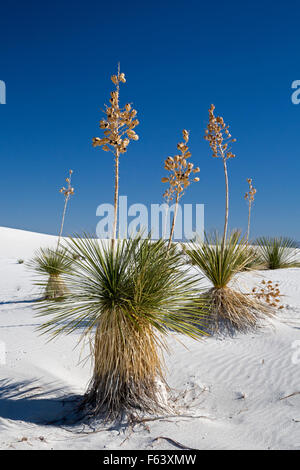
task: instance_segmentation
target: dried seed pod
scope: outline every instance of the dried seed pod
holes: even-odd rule
[[[226,161],[227,159],[231,158],[235,158],[235,155],[230,151],[229,142],[235,142],[237,139],[231,139],[232,136],[229,132],[229,126],[226,126],[222,117],[214,115],[215,106],[212,104],[209,109],[209,122],[205,131],[204,139],[208,141],[213,153],[212,154],[213,158],[217,158],[219,157]]]
[[[169,190],[172,194],[173,197],[173,192],[176,200],[177,201],[184,195],[184,190],[190,185],[191,181],[199,182],[199,178],[195,178],[190,181],[190,177],[193,167],[193,163],[187,163],[186,158],[189,158],[191,155],[187,145],[189,138],[189,134],[187,130],[183,130],[182,133],[185,142],[180,142],[177,144],[177,148],[180,152],[180,154],[175,155],[172,157],[168,156],[164,163],[164,168],[171,173],[168,178],[161,178],[163,183],[169,182]],[[164,196],[167,200],[170,196],[169,191],[165,191]],[[201,170],[197,167],[194,171],[195,173]]]
[[[189,140],[189,135],[188,131],[184,129],[182,133],[184,141],[177,144],[177,148],[181,153],[172,157],[168,156],[164,163],[164,167],[169,173],[169,177],[163,177],[161,181],[164,183],[169,183],[169,188],[162,194],[168,204],[171,200],[175,199],[175,207],[177,208],[178,202],[183,195],[186,188],[190,185],[192,181],[195,182],[199,181],[199,178],[190,179],[190,176],[193,171],[193,163],[187,163],[186,159],[190,157],[191,153],[188,148],[187,144]],[[170,247],[175,227],[175,220],[177,212],[177,209],[174,211],[172,225],[171,227],[168,247]],[[194,172],[199,171],[199,167],[197,167]]]
[[[279,289],[277,288],[278,284],[273,285],[273,283],[270,279],[267,283],[265,280],[262,280],[260,286],[257,288],[253,288],[252,291],[252,295],[256,297],[256,298],[260,300],[264,300],[269,306],[274,307],[280,309],[284,308],[284,306],[279,304],[281,301],[282,294],[281,294]]]
[[[111,78],[112,82],[116,85],[116,89],[110,93],[110,106],[106,106],[106,119],[100,119],[100,129],[102,129],[105,137],[101,139],[97,137],[93,138],[92,143],[94,147],[100,146],[105,151],[110,151],[115,155],[121,153],[125,153],[131,139],[136,141],[140,138],[132,129],[139,125],[139,121],[133,117],[136,117],[137,111],[132,109],[131,105],[127,103],[124,108],[120,108],[119,101],[119,89],[120,83],[126,83],[125,74],[118,71],[118,75],[112,75]],[[128,138],[122,139],[122,137],[127,133]]]
[[[252,183],[252,179],[250,178],[247,179],[247,180],[249,187],[249,191],[245,193],[245,194],[244,198],[248,200],[249,202],[250,203],[254,201],[254,195],[256,194],[257,190],[253,187]]]

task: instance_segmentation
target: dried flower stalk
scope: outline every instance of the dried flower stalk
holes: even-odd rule
[[[237,140],[233,139],[229,131],[229,126],[225,124],[223,117],[214,115],[215,106],[212,104],[209,110],[209,122],[206,129],[204,138],[208,141],[213,154],[211,155],[215,158],[222,158],[225,177],[225,187],[226,191],[225,196],[225,217],[222,247],[223,250],[226,242],[228,224],[229,202],[229,190],[227,166],[227,160],[231,158],[235,158],[236,155],[232,153],[229,144]]]
[[[257,191],[253,186],[252,183],[252,179],[248,177],[247,181],[249,185],[249,191],[245,193],[244,199],[247,200],[248,200],[248,222],[247,233],[246,242],[248,243],[250,232],[250,226],[251,210],[252,204],[254,201],[254,197]]]
[[[162,237],[164,239],[166,238],[167,228],[167,220],[169,209],[170,202],[171,202],[173,198],[172,195],[173,194],[172,191],[168,190],[166,190],[163,195],[163,198],[165,201],[166,206],[165,211],[165,220]]]
[[[191,153],[187,144],[189,140],[189,133],[186,129],[182,131],[184,142],[177,143],[177,149],[181,152],[173,157],[169,156],[164,163],[164,169],[169,172],[169,176],[161,178],[163,183],[169,183],[169,188],[164,192],[163,196],[166,200],[168,205],[173,200],[175,200],[175,206],[169,240],[168,247],[170,247],[174,231],[179,201],[184,194],[185,189],[193,182],[198,182],[200,178],[192,176],[200,171],[200,167],[194,168],[193,164],[187,162],[187,159],[191,157]]]
[[[269,306],[278,308],[283,310],[284,306],[280,304],[280,297],[282,297],[282,295],[279,288],[279,284],[277,283],[276,282],[274,286],[273,283],[270,279],[269,281],[262,280],[260,285],[259,288],[254,287],[252,290],[252,295],[258,299],[261,300],[261,299],[265,301]]]
[[[59,235],[57,246],[57,250],[58,250],[63,230],[64,223],[67,206],[69,200],[72,195],[74,195],[74,187],[72,187],[71,183],[72,173],[73,175],[73,170],[69,170],[69,175],[66,179],[65,181],[67,182],[67,187],[62,187],[59,191],[59,192],[64,194],[65,201],[64,202],[64,207],[63,212],[61,225]]]
[[[130,104],[126,104],[124,108],[121,108],[119,103],[120,83],[125,83],[126,81],[124,73],[120,73],[120,66],[118,66],[118,71],[117,75],[112,75],[111,80],[117,88],[111,92],[110,105],[106,107],[105,113],[106,115],[106,119],[101,119],[99,128],[103,130],[104,137],[100,138],[96,137],[93,138],[93,147],[101,146],[102,150],[112,152],[114,156],[115,168],[114,210],[114,219],[112,235],[112,245],[114,245],[114,240],[116,239],[117,229],[118,200],[119,188],[119,160],[120,154],[126,153],[130,140],[138,141],[139,137],[135,132],[134,129],[140,122],[136,119],[137,111],[132,108]]]

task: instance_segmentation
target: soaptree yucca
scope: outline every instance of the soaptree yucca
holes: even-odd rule
[[[57,245],[57,250],[58,250],[60,243],[63,231],[64,224],[67,207],[69,200],[74,194],[74,187],[72,187],[71,179],[72,179],[73,170],[69,170],[69,174],[65,181],[66,181],[67,185],[62,187],[62,188],[58,191],[64,195],[64,205],[61,223],[59,235]]]
[[[245,242],[241,237],[240,232],[236,231],[230,234],[227,239],[225,245],[223,245],[223,239],[216,234],[210,237],[206,235],[204,242],[192,242],[185,250],[193,265],[199,269],[211,282],[212,286],[203,296],[209,304],[209,330],[218,333],[234,333],[235,330],[243,332],[253,329],[258,326],[263,317],[272,315],[272,309],[267,304],[260,301],[252,295],[239,291],[232,285],[235,275],[246,268],[253,260],[253,253]]]
[[[63,274],[70,273],[72,272],[72,264],[73,260],[68,255],[65,248],[55,249],[47,248],[45,249],[41,248],[36,252],[34,257],[28,264],[29,268],[35,272],[39,276],[43,278],[46,277],[46,282],[40,281],[37,284],[44,287],[44,300],[57,300],[61,299],[66,295],[68,291],[62,277]]]
[[[278,269],[285,268],[300,267],[300,259],[298,247],[297,243],[293,239],[286,237],[259,237],[254,243],[258,249],[258,254],[265,269]]]
[[[228,159],[235,158],[236,155],[231,152],[231,143],[236,142],[235,138],[233,139],[229,131],[229,126],[225,124],[223,117],[214,115],[215,106],[212,104],[209,110],[209,122],[204,137],[208,142],[212,151],[212,156],[215,158],[222,158],[225,178],[225,217],[222,244],[222,248],[224,248],[226,241],[228,226],[229,204],[229,186],[227,164]]]
[[[246,264],[242,270],[244,271],[255,270],[255,271],[259,270],[263,270],[265,269],[265,265],[262,260],[261,257],[258,252],[257,247],[248,244],[248,241],[246,237],[246,241],[247,247],[245,247],[245,250],[248,250],[249,257],[249,261]]]
[[[116,240],[114,246],[106,240],[101,241],[81,237],[72,239],[69,243],[69,248],[76,255],[72,275],[65,274],[64,279],[71,294],[60,304],[53,302],[38,306],[39,314],[48,318],[41,327],[42,331],[55,336],[62,333],[69,334],[77,328],[81,329],[83,337],[89,337],[94,367],[93,376],[87,391],[80,406],[81,411],[87,416],[111,420],[123,419],[145,412],[163,411],[167,406],[160,398],[158,385],[165,382],[162,352],[166,347],[165,337],[172,331],[198,339],[203,333],[201,327],[205,310],[205,301],[199,298],[196,287],[197,280],[189,274],[189,270],[176,247],[171,246],[169,251],[165,240],[154,241],[148,239]]]
[[[127,152],[127,148],[131,140],[137,141],[140,137],[135,133],[134,129],[140,122],[136,119],[137,111],[131,107],[131,104],[127,103],[124,107],[120,107],[120,84],[126,82],[124,73],[120,73],[120,66],[118,66],[118,71],[117,75],[112,75],[111,79],[116,88],[110,95],[109,106],[106,106],[105,113],[107,118],[100,120],[100,129],[103,130],[104,138],[94,137],[92,142],[94,147],[100,146],[105,151],[111,151],[114,157],[115,169],[114,200],[114,217],[112,235],[112,243],[113,245],[117,235],[118,196],[119,194],[119,163],[120,155]]]
[[[189,132],[185,128],[182,132],[184,142],[180,142],[177,144],[177,148],[180,153],[173,157],[169,156],[164,163],[164,169],[169,172],[169,176],[161,178],[163,183],[168,183],[169,186],[164,193],[163,196],[166,201],[168,206],[171,201],[174,199],[175,205],[172,223],[169,238],[169,248],[171,244],[174,231],[179,201],[182,197],[187,187],[190,186],[191,182],[198,182],[200,177],[195,177],[195,173],[200,171],[199,167],[194,168],[193,163],[186,161],[192,156],[188,146],[189,136]]]
[[[249,187],[249,191],[245,193],[244,199],[248,201],[248,218],[247,231],[247,235],[246,240],[248,244],[250,233],[250,229],[251,211],[252,205],[254,202],[254,198],[257,191],[253,186],[251,178],[247,178],[247,180]]]

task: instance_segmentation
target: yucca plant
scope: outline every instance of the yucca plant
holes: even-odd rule
[[[44,300],[58,300],[63,298],[68,292],[68,290],[62,278],[62,274],[71,273],[72,271],[72,263],[73,261],[68,254],[66,248],[56,249],[47,248],[45,249],[41,248],[36,252],[34,258],[27,264],[38,276],[47,277],[47,282],[38,282],[39,285],[44,287]]]
[[[228,160],[237,156],[231,152],[231,143],[236,142],[236,139],[231,136],[229,129],[229,125],[226,125],[222,116],[215,116],[214,111],[215,107],[212,103],[209,109],[209,122],[205,131],[205,135],[204,137],[208,142],[212,151],[212,158],[221,158],[223,163],[225,182],[225,215],[223,236],[222,243],[222,248],[224,248],[226,242],[228,227],[229,205],[229,185],[227,165]]]
[[[126,83],[125,74],[120,72],[120,65],[119,63],[117,75],[112,75],[111,79],[114,84],[116,89],[110,93],[109,106],[106,106],[106,118],[100,120],[100,129],[103,130],[104,138],[94,137],[92,141],[93,147],[101,146],[103,151],[110,152],[114,155],[115,171],[114,194],[114,217],[112,233],[112,245],[114,245],[117,234],[118,214],[119,182],[119,165],[120,155],[127,152],[127,148],[131,140],[136,141],[140,138],[134,130],[139,123],[138,119],[136,119],[137,111],[131,107],[131,104],[127,103],[124,108],[120,107],[120,83]]]
[[[278,269],[285,268],[300,267],[300,262],[299,257],[298,246],[296,242],[292,239],[287,237],[261,237],[256,239],[254,243],[258,248],[258,253],[261,259],[261,261],[264,265],[266,269]]]
[[[221,333],[225,332],[233,334],[236,330],[244,332],[255,328],[266,315],[269,316],[273,313],[270,307],[247,293],[244,293],[233,288],[232,283],[236,274],[244,270],[253,260],[253,253],[248,248],[239,231],[233,231],[227,239],[225,245],[223,245],[223,239],[216,234],[212,236],[205,236],[204,242],[193,242],[187,247],[185,247],[185,251],[194,266],[198,268],[208,279],[212,283],[212,287],[203,296],[209,304],[209,314],[210,318],[209,327],[210,332]]]
[[[54,302],[38,305],[39,315],[46,316],[46,322],[39,328],[42,332],[55,336],[63,333],[68,334],[80,327],[83,337],[89,337],[94,368],[93,376],[87,391],[80,405],[81,412],[92,418],[99,417],[105,420],[125,419],[140,413],[162,411],[168,409],[159,397],[159,383],[165,383],[162,351],[167,348],[165,338],[172,331],[197,339],[204,334],[201,327],[204,320],[205,304],[204,299],[199,299],[196,278],[191,276],[178,251],[172,245],[168,251],[167,242],[163,240],[153,242],[149,239],[117,240],[113,247],[110,242],[78,237],[70,240],[69,249],[76,255],[72,275],[66,274],[62,277],[71,293],[60,305]]]
[[[247,238],[246,237],[246,241],[247,247],[244,248],[249,251],[249,260],[245,265],[243,269],[243,271],[256,270],[261,270],[265,269],[265,265],[262,261],[261,257],[258,252],[257,247],[248,244]]]
[[[248,201],[248,216],[247,235],[246,240],[248,244],[250,234],[250,230],[251,212],[252,205],[254,202],[254,197],[257,191],[253,186],[251,178],[247,178],[247,180],[249,187],[249,191],[245,193],[244,199]]]
[[[195,173],[200,171],[199,167],[194,168],[194,166],[191,162],[187,162],[187,159],[191,157],[191,153],[188,146],[189,137],[189,133],[185,128],[182,132],[184,142],[180,142],[177,144],[177,148],[181,154],[176,155],[173,157],[169,156],[164,163],[164,169],[169,172],[169,176],[161,178],[163,183],[169,183],[169,188],[164,192],[163,197],[167,202],[168,205],[174,198],[175,205],[172,223],[169,238],[169,247],[171,246],[175,225],[178,209],[179,200],[182,198],[187,187],[190,186],[191,182],[198,182],[200,177],[195,177]]]
[[[58,191],[64,195],[64,205],[61,223],[59,235],[57,245],[57,249],[58,251],[59,247],[63,231],[64,224],[67,207],[69,200],[74,194],[74,186],[73,188],[71,182],[73,171],[74,170],[69,170],[69,175],[66,179],[67,187],[63,187]]]

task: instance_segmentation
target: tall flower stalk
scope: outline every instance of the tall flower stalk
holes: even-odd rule
[[[246,241],[248,244],[250,232],[250,227],[251,211],[252,205],[254,201],[254,197],[257,191],[253,186],[252,184],[252,180],[253,179],[249,178],[247,180],[249,187],[249,191],[245,193],[244,199],[248,201],[248,219],[247,234]]]
[[[175,206],[169,239],[168,248],[170,248],[174,232],[178,208],[179,201],[184,194],[185,189],[193,182],[199,182],[199,177],[192,178],[192,176],[200,171],[199,167],[195,168],[193,164],[187,162],[187,159],[191,157],[191,153],[187,144],[189,140],[189,133],[186,129],[182,131],[184,142],[177,143],[177,149],[181,152],[173,157],[169,157],[165,160],[164,169],[169,172],[169,176],[161,178],[163,183],[169,183],[169,188],[164,192],[163,197],[169,202],[173,200],[175,201]]]
[[[66,179],[67,187],[62,187],[59,191],[59,192],[64,194],[64,199],[65,197],[61,224],[60,229],[57,246],[57,250],[58,250],[60,243],[63,230],[66,212],[68,203],[71,196],[74,195],[74,188],[72,187],[71,180],[73,172],[73,170],[69,170],[69,175]]]
[[[225,181],[225,215],[224,228],[222,242],[222,250],[224,250],[227,236],[229,207],[229,189],[227,165],[227,160],[231,158],[235,158],[235,154],[232,153],[230,143],[237,141],[233,139],[229,131],[229,126],[225,124],[223,117],[214,115],[215,106],[212,104],[209,110],[209,122],[206,129],[204,138],[208,141],[213,154],[211,155],[215,158],[221,158],[223,162]]]
[[[105,109],[106,118],[100,121],[100,127],[103,131],[104,137],[93,137],[93,147],[101,146],[102,150],[112,152],[114,156],[115,171],[114,194],[114,217],[112,233],[112,245],[113,247],[117,234],[118,210],[119,184],[119,159],[121,154],[125,153],[131,140],[137,141],[139,138],[133,129],[139,124],[139,120],[135,119],[137,112],[130,104],[126,104],[124,108],[121,108],[119,103],[120,91],[120,83],[125,83],[126,81],[124,73],[120,73],[120,66],[118,66],[118,71],[117,75],[113,75],[111,79],[115,86],[115,90],[111,92],[110,103]]]
[[[172,199],[172,193],[169,189],[165,191],[163,195],[163,199],[165,200],[165,217],[163,230],[162,237],[164,239],[166,238],[167,230],[167,221],[170,203]]]

